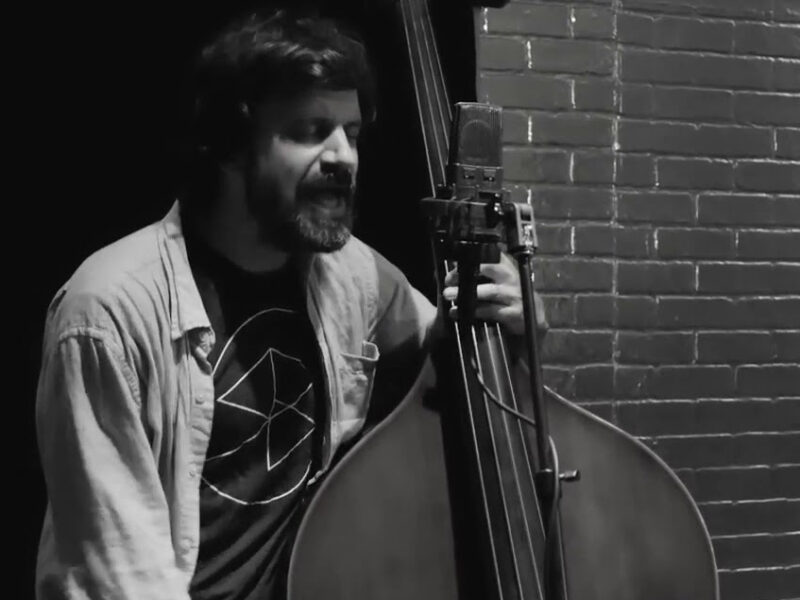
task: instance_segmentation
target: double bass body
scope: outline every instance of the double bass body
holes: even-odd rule
[[[290,600],[309,600],[323,597],[331,600],[376,599],[463,600],[493,597],[470,548],[459,548],[456,541],[479,538],[474,531],[454,531],[454,527],[469,527],[459,509],[462,498],[451,496],[440,414],[425,401],[435,392],[435,371],[429,361],[410,393],[392,415],[361,441],[327,478],[311,505],[297,537],[290,571]],[[711,600],[718,597],[716,573],[710,541],[695,504],[677,478],[649,449],[620,430],[548,391],[547,405],[552,435],[564,468],[580,467],[581,479],[563,486],[561,511],[568,597],[575,600]]]

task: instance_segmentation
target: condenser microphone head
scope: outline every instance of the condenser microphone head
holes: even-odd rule
[[[450,164],[460,163],[465,165],[491,167],[500,167],[502,163],[502,109],[498,106],[479,103],[457,103],[455,109],[455,113],[452,126],[453,130],[451,137],[455,142],[450,149]]]
[[[496,192],[502,188],[502,109],[498,106],[481,103],[458,103],[455,107],[455,111],[450,138],[451,142],[447,172],[449,186],[458,197],[473,195],[479,192]]]

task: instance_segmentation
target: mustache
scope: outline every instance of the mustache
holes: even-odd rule
[[[338,180],[328,177],[316,177],[310,180],[303,181],[298,187],[298,191],[305,193],[326,192],[340,194],[353,194],[355,187],[353,178],[349,175]]]
[[[307,180],[309,184],[315,187],[332,188],[346,188],[353,187],[354,183],[354,174],[348,169],[340,168],[323,172],[313,177],[313,179]]]

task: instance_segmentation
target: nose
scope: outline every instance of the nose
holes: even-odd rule
[[[357,149],[351,142],[342,126],[337,126],[331,133],[325,141],[321,159],[323,170],[327,168],[340,168],[344,167],[353,172],[357,166],[358,158]]]

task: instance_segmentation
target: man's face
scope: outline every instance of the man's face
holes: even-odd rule
[[[247,175],[248,180],[247,201],[250,212],[259,223],[264,240],[288,252],[316,251],[325,252],[340,249],[350,237],[355,179],[358,163],[356,144],[361,125],[361,115],[356,90],[335,91],[318,89],[298,96],[272,99],[262,102],[255,111],[253,152]]]

